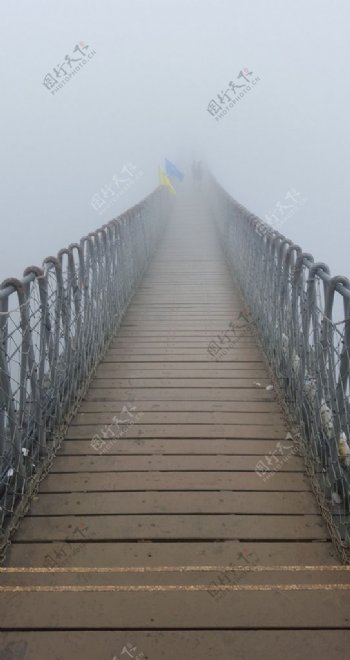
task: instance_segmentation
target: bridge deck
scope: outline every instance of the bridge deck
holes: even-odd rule
[[[19,591],[1,592],[2,622],[1,647],[26,654],[3,657],[72,659],[177,658],[294,658],[306,653],[309,659],[349,657],[349,573],[339,565],[326,528],[318,512],[301,459],[293,453],[292,441],[286,439],[287,429],[273,391],[265,389],[270,383],[268,371],[252,334],[241,317],[235,341],[215,358],[208,351],[208,345],[219,334],[231,338],[230,325],[244,308],[235,290],[200,197],[184,198],[145,277],[73,423],[62,448],[20,528],[8,553],[2,585],[19,586]],[[91,444],[92,436],[115,435],[97,450]],[[260,477],[255,470],[260,459],[276,470]],[[125,423],[118,429],[116,417]]]

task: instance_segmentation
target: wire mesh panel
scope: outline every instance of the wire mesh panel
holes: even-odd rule
[[[210,198],[215,219],[229,266],[248,304],[268,360],[274,372],[293,420],[299,427],[303,451],[311,478],[323,512],[344,560],[349,561],[350,539],[350,401],[349,378],[350,322],[350,281],[344,277],[332,277],[326,264],[314,262],[312,255],[304,253],[298,246],[235,201],[212,179]]]
[[[42,268],[34,267],[27,268],[22,280],[7,279],[0,286],[0,527],[2,550],[6,545],[10,534],[27,505],[39,479],[47,469],[78,403],[86,390],[92,375],[109,341],[118,327],[130,297],[143,273],[160,236],[169,212],[170,197],[164,187],[158,189],[139,204],[101,228],[59,252],[57,257],[46,257]]]

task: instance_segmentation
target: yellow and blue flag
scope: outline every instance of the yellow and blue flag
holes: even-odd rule
[[[170,180],[162,168],[159,168],[159,179],[160,185],[163,185],[167,187],[172,193],[176,194],[176,191],[172,184]]]
[[[165,169],[167,176],[172,177],[179,179],[179,181],[182,181],[184,177],[183,173],[171,162],[167,159],[165,159]]]

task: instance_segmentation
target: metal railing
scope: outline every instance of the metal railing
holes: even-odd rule
[[[165,188],[159,188],[140,203],[99,229],[59,252],[57,257],[46,257],[42,268],[30,267],[26,269],[22,280],[10,279],[4,281],[0,286],[0,550],[4,549],[11,533],[28,506],[31,496],[47,470],[78,404],[85,392],[96,367],[122,319],[123,314],[156,246],[169,213],[170,198]]]
[[[300,247],[271,227],[234,200],[216,181],[211,180],[211,192],[212,210],[219,232],[229,267],[249,307],[263,348],[285,402],[291,420],[297,425],[302,452],[323,513],[344,561],[349,561],[350,537],[350,399],[349,393],[350,339],[350,281],[342,276],[331,277],[328,266],[323,263],[315,263],[312,255],[303,253]]]

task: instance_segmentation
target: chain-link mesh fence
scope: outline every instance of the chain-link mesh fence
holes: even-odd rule
[[[350,426],[349,358],[350,340],[350,281],[344,277],[331,277],[327,265],[314,262],[312,255],[304,253],[298,246],[235,201],[212,179],[210,196],[213,214],[219,231],[229,267],[249,306],[263,347],[284,397],[291,417],[300,431],[301,444],[310,476],[323,513],[344,560],[349,561],[350,539]]]
[[[169,213],[170,197],[164,187],[158,189],[139,204],[109,223],[58,253],[57,257],[47,257],[43,263],[43,268],[31,267],[26,269],[22,280],[7,279],[0,286],[0,541],[0,547],[4,548],[40,479],[48,468],[75,408],[81,399],[109,341],[115,333],[130,298],[148,263]]]

